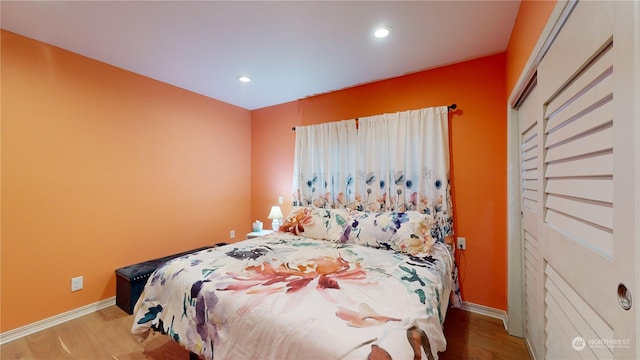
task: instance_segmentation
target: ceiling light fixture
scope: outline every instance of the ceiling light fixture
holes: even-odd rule
[[[251,81],[251,78],[247,76],[242,75],[237,77],[240,82],[247,83]]]
[[[377,38],[383,38],[387,37],[390,33],[391,31],[391,27],[387,26],[380,26],[382,27],[378,27],[374,32],[374,36]]]

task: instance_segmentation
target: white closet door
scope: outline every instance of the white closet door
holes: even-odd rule
[[[544,319],[541,315],[544,310],[543,288],[544,283],[542,249],[540,233],[543,196],[542,195],[542,160],[543,156],[541,139],[543,131],[542,126],[542,109],[538,94],[537,86],[534,84],[518,111],[518,126],[520,133],[520,174],[521,233],[523,257],[524,276],[523,297],[524,337],[534,359],[544,359]]]
[[[639,300],[640,294],[635,287],[638,268],[634,260],[637,235],[634,223],[639,184],[634,169],[634,154],[637,150],[634,137],[633,60],[633,13],[637,5],[632,2],[586,1],[577,4],[538,68],[540,142],[541,147],[539,212],[535,216],[539,227],[534,226],[538,247],[531,246],[543,260],[531,264],[543,267],[534,271],[541,275],[544,315],[544,355],[536,358],[559,359],[597,358],[602,359],[637,359],[639,355],[636,341],[637,303],[625,311],[624,286]],[[530,333],[533,351],[539,351],[536,336]],[[524,235],[525,248],[528,240],[535,237]]]

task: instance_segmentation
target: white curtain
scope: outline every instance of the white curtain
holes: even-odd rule
[[[453,232],[453,223],[449,176],[448,107],[442,106],[360,118],[357,133],[354,120],[296,128],[296,146],[293,187],[294,205],[309,205],[319,207],[346,207],[354,210],[369,211],[402,211],[413,210],[432,215],[440,226],[436,227],[434,237],[441,241]]]
[[[403,211],[412,210],[434,215],[441,224],[445,233],[450,233],[452,223],[449,178],[448,107],[442,106],[360,118],[359,123],[357,157],[357,198],[360,202],[359,206],[361,210],[376,211]]]
[[[316,125],[296,127],[296,141],[294,167],[293,194],[293,206],[311,206],[325,208],[349,208],[354,201],[354,176],[356,157],[356,123],[354,119]]]

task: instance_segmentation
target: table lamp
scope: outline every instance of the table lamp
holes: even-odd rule
[[[279,206],[272,206],[271,210],[268,216],[269,219],[272,219],[272,228],[274,231],[278,231],[281,224],[281,220],[283,216],[282,212]]]

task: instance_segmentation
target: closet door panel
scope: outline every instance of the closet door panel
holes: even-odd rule
[[[543,269],[545,355],[547,359],[575,358],[637,358],[636,331],[636,308],[624,309],[618,286],[626,283],[633,292],[638,268],[633,256],[637,251],[637,234],[633,219],[637,210],[634,203],[639,186],[632,164],[635,150],[633,131],[635,111],[627,94],[634,91],[632,75],[628,72],[629,48],[633,49],[633,8],[638,6],[631,2],[578,2],[540,64],[537,73],[542,129],[539,145],[542,149],[541,181],[541,215],[538,219]]]
[[[524,304],[524,337],[532,356],[536,359],[544,359],[544,319],[542,315],[544,310],[543,286],[544,282],[542,250],[542,245],[540,241],[540,229],[542,209],[542,148],[541,135],[543,130],[540,120],[542,116],[541,108],[535,104],[539,103],[537,85],[533,86],[518,110],[519,128],[521,183],[521,234],[523,254],[524,274],[523,294]]]

